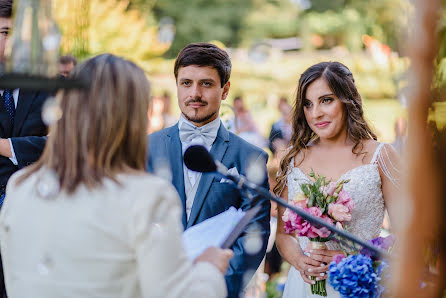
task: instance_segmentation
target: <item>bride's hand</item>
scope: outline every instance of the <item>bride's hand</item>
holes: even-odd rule
[[[292,265],[299,271],[304,281],[309,284],[315,284],[315,281],[310,278],[311,276],[315,276],[317,280],[322,280],[326,278],[326,272],[328,271],[328,267],[322,263],[303,254],[300,254],[298,258],[294,261]]]
[[[328,265],[333,261],[333,257],[340,254],[345,254],[340,250],[319,249],[306,248],[305,252],[310,255],[308,256],[312,259],[319,262],[327,264],[326,268],[328,272]]]

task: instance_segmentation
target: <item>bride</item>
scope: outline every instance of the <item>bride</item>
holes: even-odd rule
[[[352,214],[352,220],[345,225],[347,230],[362,239],[369,240],[379,236],[386,206],[398,195],[398,155],[390,145],[377,142],[377,138],[364,119],[361,98],[356,88],[352,74],[346,66],[337,62],[322,62],[307,69],[300,77],[293,115],[293,128],[292,145],[282,161],[274,192],[287,200],[293,198],[300,191],[300,184],[310,182],[309,173],[313,171],[334,181],[350,179],[343,187],[351,196],[355,204]],[[279,208],[278,225],[276,243],[281,254],[292,266],[289,272],[283,297],[321,297],[311,294],[310,285],[313,281],[311,275],[322,281],[327,278],[328,265],[335,255],[342,253],[339,244],[333,241],[326,242],[327,249],[311,249],[308,238],[285,233],[284,224],[281,218],[285,209]],[[326,282],[328,297],[339,297],[339,294]]]

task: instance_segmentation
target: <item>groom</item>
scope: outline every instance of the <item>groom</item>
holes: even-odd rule
[[[249,198],[241,194],[234,184],[225,182],[219,177],[213,173],[203,174],[192,171],[186,168],[183,162],[184,151],[192,144],[200,144],[206,147],[215,160],[222,162],[231,172],[246,175],[248,161],[254,160],[261,163],[260,170],[264,172],[263,186],[268,187],[266,166],[267,154],[260,149],[246,142],[237,136],[227,131],[221,122],[219,116],[221,101],[226,99],[230,86],[231,62],[227,53],[213,44],[203,43],[194,43],[186,46],[179,54],[175,62],[174,73],[176,78],[178,102],[181,113],[180,121],[174,126],[149,135],[150,153],[148,157],[148,169],[152,172],[160,171],[164,163],[168,165],[172,174],[172,182],[176,188],[182,201],[183,209],[182,221],[185,229],[201,222],[226,210],[232,206],[246,210],[261,198]],[[247,236],[244,232],[237,240],[233,246],[234,256],[225,277],[228,290],[228,297],[237,297],[258,267],[265,253],[270,230],[269,222],[270,218],[270,201],[264,200],[260,211],[250,224],[260,229],[260,234],[263,242],[258,251],[250,254],[246,251],[244,246]]]

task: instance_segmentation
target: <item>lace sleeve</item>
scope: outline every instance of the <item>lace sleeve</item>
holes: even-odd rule
[[[400,189],[401,183],[401,164],[399,155],[391,145],[387,144],[383,144],[383,145],[379,151],[376,158],[375,163],[377,163],[380,171],[396,188]]]

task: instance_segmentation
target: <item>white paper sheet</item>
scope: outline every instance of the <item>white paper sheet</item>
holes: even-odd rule
[[[210,246],[220,247],[240,220],[246,213],[240,209],[238,210],[232,206],[230,209],[206,220],[196,225],[191,227],[184,232],[182,236],[183,244],[187,254],[190,260],[193,260],[204,252]]]

